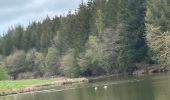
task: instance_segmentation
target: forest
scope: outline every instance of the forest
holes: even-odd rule
[[[26,79],[56,76],[77,77],[86,77],[126,73],[131,74],[135,70],[139,68],[137,65],[141,64],[158,65],[164,68],[168,68],[170,65],[170,0],[90,0],[86,3],[82,2],[79,6],[79,8],[74,11],[69,11],[66,16],[57,16],[53,18],[47,17],[42,21],[37,22],[37,21],[31,23],[25,28],[21,25],[9,28],[9,30],[0,37],[0,80],[9,79],[9,77],[13,77],[15,79]]]

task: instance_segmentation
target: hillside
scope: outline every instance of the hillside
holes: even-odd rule
[[[78,9],[73,12],[69,11],[68,16],[57,16],[52,19],[48,17],[41,22],[32,22],[26,29],[20,25],[10,29],[8,31],[4,36],[0,37],[0,80],[12,75],[14,79],[23,79],[56,76],[78,77],[83,76],[94,76],[125,73],[131,74],[134,70],[138,68],[136,65],[140,63],[145,64],[156,64],[165,67],[169,67],[170,63],[170,56],[169,52],[170,48],[170,2],[167,0],[146,0],[89,0],[89,3],[81,3]]]

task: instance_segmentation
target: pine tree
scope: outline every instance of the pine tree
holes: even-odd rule
[[[101,38],[104,31],[105,26],[104,21],[104,15],[102,11],[103,10],[98,10],[97,13],[96,19],[96,23],[95,23],[97,30],[99,38],[100,36]]]
[[[142,0],[131,0],[126,2],[127,3],[126,5],[124,4],[125,9],[121,11],[123,12],[127,12],[122,16],[123,27],[124,31],[120,34],[122,38],[122,47],[120,51],[120,55],[119,58],[118,58],[122,65],[120,66],[133,67],[132,63],[136,63],[144,61],[147,56],[147,47],[145,39],[145,19],[144,21],[145,11],[146,1]],[[122,3],[124,3],[123,1]]]

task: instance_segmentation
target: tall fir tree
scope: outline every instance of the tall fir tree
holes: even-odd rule
[[[145,21],[144,19],[146,7],[146,1],[144,0],[127,0],[129,1],[123,0],[126,1],[126,5],[125,2],[120,2],[125,4],[124,5],[125,8],[123,8],[122,12],[126,12],[122,15],[121,14],[122,18],[123,27],[124,31],[121,33],[122,39],[122,47],[120,51],[120,55],[119,60],[121,62],[122,66],[127,67],[133,67],[134,62],[135,63],[138,63],[144,61],[144,60],[147,56],[147,47],[145,37]]]

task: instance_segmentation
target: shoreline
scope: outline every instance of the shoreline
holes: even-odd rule
[[[114,74],[110,75],[106,75],[93,77],[89,77],[75,78],[71,78],[61,77],[52,79],[55,81],[51,82],[43,83],[39,84],[35,84],[26,86],[23,88],[15,89],[11,89],[4,91],[3,92],[0,88],[0,96],[5,96],[18,94],[27,93],[38,91],[47,90],[51,88],[60,87],[70,85],[76,85],[80,84],[93,82],[98,81],[98,80],[107,78],[112,77],[119,77],[124,75],[122,74]],[[144,72],[130,75],[131,76],[137,76],[150,75],[157,74],[155,73],[150,74],[148,73],[142,73]],[[170,73],[168,72],[159,72],[162,73]],[[136,71],[142,72],[140,71],[144,69],[142,69]],[[45,80],[51,80],[49,79],[42,79]],[[9,81],[11,82],[15,82],[15,80],[13,81]],[[35,79],[31,79],[29,80],[33,80]]]
[[[62,80],[57,81],[57,78],[56,81],[47,83],[38,84],[27,86],[23,88],[15,89],[8,90],[6,91],[1,91],[0,89],[0,96],[5,96],[24,93],[29,93],[31,92],[44,90],[55,87],[59,87],[69,85],[79,84],[88,83],[89,81],[89,79],[85,78],[75,78],[73,79],[69,78],[65,78]]]

